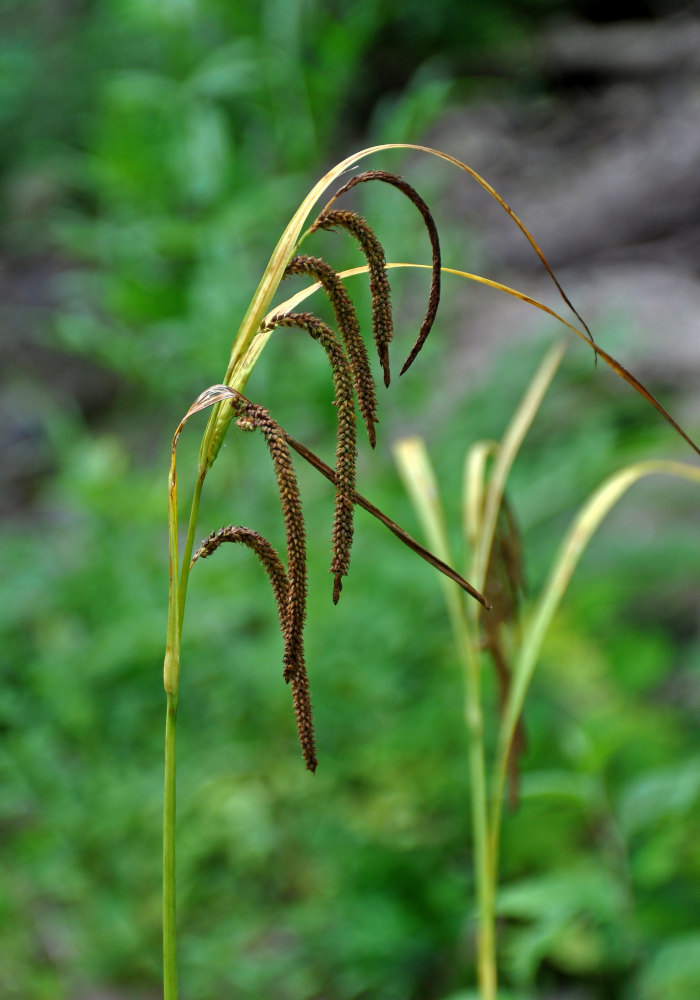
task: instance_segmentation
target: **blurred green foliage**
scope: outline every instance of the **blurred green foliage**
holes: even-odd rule
[[[376,140],[414,139],[458,85],[458,52],[520,33],[540,5],[466,7],[455,22],[453,4],[358,3],[345,18],[340,4],[110,1],[102,4],[6,3],[0,53],[2,249],[16,261],[47,254],[53,262],[61,315],[39,325],[46,343],[98,361],[121,378],[118,400],[95,421],[40,386],[35,406],[57,468],[41,485],[30,514],[3,525],[0,589],[0,935],[0,996],[89,1000],[103,986],[125,996],[158,995],[160,955],[160,833],[163,696],[161,677],[167,590],[165,484],[172,427],[198,390],[222,376],[233,334],[266,258],[298,201],[336,153]],[[318,727],[320,769],[313,779],[300,762],[269,586],[250,553],[225,551],[194,571],[183,654],[179,796],[179,895],[183,980],[187,996],[293,1000],[465,1000],[474,971],[462,686],[433,573],[360,512],[352,569],[337,609],[329,601],[330,490],[312,472],[300,469],[311,557],[307,652]],[[501,936],[506,1000],[541,997],[568,984],[599,1000],[688,1000],[700,987],[700,893],[697,597],[688,588],[697,571],[696,498],[690,489],[649,483],[612,515],[584,561],[548,644],[527,709],[528,744],[520,810],[505,821]],[[529,584],[536,593],[572,511],[604,476],[627,461],[676,448],[656,416],[578,348],[554,386],[515,466],[510,495],[524,533]],[[542,344],[522,346],[447,408],[435,387],[449,382],[442,321],[415,370],[386,397],[377,454],[361,458],[360,489],[409,529],[416,529],[388,457],[391,435],[422,428],[442,480],[457,546],[461,457],[476,436],[499,436],[542,351]],[[277,334],[249,387],[292,431],[326,455],[332,451],[331,391],[324,360],[309,343]],[[282,540],[273,480],[260,442],[231,436],[210,476],[202,510],[202,534],[233,519]],[[405,230],[423,241],[419,220],[367,195],[382,239],[400,246]],[[410,75],[373,92],[366,67],[380,65],[391,38],[411,52]],[[401,344],[415,289],[397,275]],[[331,233],[322,252],[354,259]],[[189,429],[182,455],[195,455],[197,433]],[[601,331],[614,350],[618,330]]]

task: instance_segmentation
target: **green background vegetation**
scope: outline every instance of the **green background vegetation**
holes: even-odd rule
[[[2,249],[9,275],[48,273],[48,300],[8,306],[6,334],[38,344],[55,362],[47,369],[9,351],[1,404],[15,433],[7,449],[33,448],[44,474],[27,482],[3,523],[0,589],[0,875],[1,997],[45,999],[158,996],[160,968],[160,833],[163,707],[161,670],[167,595],[166,479],[171,432],[192,398],[223,375],[234,330],[278,235],[310,185],[334,159],[373,141],[415,140],[449,101],[503,81],[475,81],[467,76],[469,53],[525,36],[556,4],[464,6],[456,24],[451,3],[360,3],[341,20],[342,4],[112,1],[96,4],[4,3],[0,62]],[[320,764],[315,778],[305,772],[299,756],[270,588],[251,553],[226,550],[194,570],[186,621],[180,715],[179,878],[183,996],[293,1000],[466,1000],[474,969],[463,690],[435,575],[360,511],[352,567],[338,608],[331,606],[327,547],[331,518],[330,490],[313,472],[299,469],[309,529],[310,579],[307,654],[317,721]],[[528,705],[522,803],[504,827],[501,953],[507,996],[688,1000],[700,987],[700,743],[697,735],[698,687],[697,500],[691,486],[641,485],[608,520],[581,566],[549,641]],[[516,464],[509,494],[522,529],[529,586],[536,593],[572,513],[604,476],[629,461],[654,455],[689,457],[656,415],[574,343]],[[420,362],[382,400],[378,452],[360,459],[359,489],[410,530],[418,530],[389,458],[391,439],[406,430],[425,434],[442,483],[458,552],[460,465],[469,441],[501,434],[554,329],[544,325],[539,343],[518,343],[446,404],[450,344],[459,337],[448,285],[444,309]],[[332,454],[331,389],[323,356],[300,336],[276,334],[248,388],[291,432],[325,455]],[[260,441],[231,435],[205,489],[200,535],[231,521],[251,525],[280,544],[283,535],[271,472]],[[400,255],[407,234],[427,258],[427,241],[411,208],[367,192],[363,205],[392,256]],[[411,342],[421,312],[408,281],[397,275],[398,357]],[[340,264],[356,260],[339,235],[319,235],[318,250]],[[442,165],[407,173],[429,200]],[[596,335],[613,353],[625,339],[624,323],[611,324]],[[446,212],[437,225],[458,250],[469,242]],[[197,447],[195,430],[182,443],[181,485]],[[61,373],[70,369],[95,388],[88,402]]]

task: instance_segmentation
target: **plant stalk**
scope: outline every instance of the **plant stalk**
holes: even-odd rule
[[[497,1000],[495,881],[496,870],[491,855],[488,819],[488,796],[486,778],[483,714],[481,695],[481,666],[479,650],[475,649],[471,631],[467,628],[463,598],[453,590],[459,600],[459,607],[451,614],[453,627],[466,681],[465,716],[469,737],[469,763],[471,794],[472,833],[474,844],[474,870],[478,918],[477,951],[477,974],[481,1000]]]
[[[176,900],[175,895],[175,825],[176,803],[176,743],[177,695],[167,694],[167,703],[165,737],[165,762],[163,828],[163,962],[164,1000],[177,1000],[178,991],[177,980]]]
[[[169,674],[170,688],[166,693],[165,753],[163,816],[163,966],[164,1000],[177,1000],[178,993],[177,976],[176,887],[176,855],[175,832],[176,810],[176,734],[181,640],[191,559],[198,512],[207,467],[200,466],[194,491],[179,578],[176,574],[171,582],[169,617],[170,667]],[[175,568],[177,564],[177,518],[176,489],[171,489],[171,506],[170,515],[172,528]]]
[[[474,845],[474,873],[477,902],[477,976],[481,1000],[497,1000],[496,932],[495,927],[495,868],[491,854],[484,740],[483,710],[481,696],[481,654],[478,644],[478,629],[470,626],[462,592],[454,582],[441,576],[443,592],[465,681],[465,718],[468,734],[472,834]],[[445,562],[451,562],[447,533],[436,480],[423,442],[415,437],[399,441],[394,448],[398,467],[432,548]]]

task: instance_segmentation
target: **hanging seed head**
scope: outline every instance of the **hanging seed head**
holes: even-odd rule
[[[287,575],[278,553],[266,538],[252,529],[239,525],[229,525],[212,532],[202,543],[192,557],[191,566],[199,558],[207,558],[212,554],[224,543],[241,543],[256,553],[271,582],[277,605],[280,624],[284,627],[288,584]]]
[[[429,208],[414,188],[397,175],[383,171],[373,170],[354,175],[335,195],[333,201],[360,183],[376,180],[390,184],[402,192],[420,211],[429,234],[432,251],[432,277],[427,310],[417,338],[400,372],[401,375],[405,373],[418,355],[433,325],[439,304],[441,288],[441,253],[438,232]]]
[[[231,403],[234,414],[261,431],[273,461],[284,519],[287,545],[287,580],[286,609],[282,624],[285,652],[284,677],[288,682],[307,677],[303,651],[303,629],[306,611],[306,559],[305,530],[297,481],[284,431],[263,407],[253,403],[237,391]],[[295,708],[298,720],[303,716],[305,729],[300,736],[305,757],[313,743],[308,731],[311,724],[310,702],[301,713]],[[299,688],[300,693],[294,697],[303,699],[303,692],[308,693],[308,681]],[[307,767],[315,770],[315,757],[307,757]]]
[[[327,325],[310,313],[290,313],[273,316],[268,324],[268,328],[283,327],[296,327],[305,330],[324,347],[332,370],[337,411],[337,432],[335,482],[336,487],[335,510],[332,538],[332,554],[331,571],[334,575],[333,601],[337,603],[342,586],[341,579],[348,571],[353,536],[354,496],[356,473],[356,432],[352,377],[347,357],[339,341]]]
[[[378,419],[374,382],[370,368],[366,348],[360,332],[359,324],[354,306],[336,271],[326,262],[319,258],[302,255],[293,258],[286,267],[285,276],[295,274],[308,275],[321,283],[334,311],[340,332],[343,338],[353,377],[358,402],[366,427],[371,446],[376,445],[376,434],[374,426]]]
[[[192,565],[199,558],[207,558],[225,542],[244,544],[255,552],[269,577],[275,597],[285,648],[284,659],[286,680],[292,682],[293,703],[300,743],[307,768],[313,772],[317,765],[309,687],[304,662],[302,637],[295,634],[288,624],[289,608],[289,585],[287,575],[277,552],[267,539],[252,529],[239,525],[233,526],[229,525],[211,533],[201,544],[192,559]]]
[[[315,740],[311,700],[307,675],[304,671],[294,675],[291,679],[292,696],[298,734],[303,756],[308,770],[315,774],[317,763]]]
[[[391,290],[387,275],[385,254],[382,246],[369,224],[357,213],[345,210],[329,210],[322,212],[310,228],[310,232],[320,229],[329,230],[339,227],[345,229],[355,238],[367,261],[370,278],[370,289],[372,304],[373,333],[384,378],[384,384],[388,387],[390,383],[390,374],[388,346],[393,336],[393,321],[390,298]]]

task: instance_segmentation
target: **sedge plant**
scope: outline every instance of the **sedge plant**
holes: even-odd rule
[[[468,556],[469,574],[491,604],[490,612],[466,603],[453,583],[444,579],[444,596],[456,652],[464,676],[465,698],[464,716],[468,734],[470,790],[477,925],[477,969],[481,1000],[495,1000],[497,993],[496,919],[499,870],[499,846],[505,801],[516,807],[518,798],[518,760],[526,745],[522,711],[547,632],[583,552],[605,517],[631,486],[649,475],[664,475],[700,484],[700,466],[674,461],[652,460],[631,465],[610,476],[583,504],[562,541],[543,588],[522,615],[523,579],[521,544],[516,522],[505,492],[508,475],[525,436],[562,359],[566,345],[562,340],[548,351],[526,391],[501,441],[477,441],[468,448],[464,464],[462,503],[462,536]],[[418,437],[400,439],[394,446],[394,455],[401,475],[431,548],[448,562],[453,560],[437,481],[424,440]],[[498,694],[499,718],[496,727],[496,755],[488,766],[486,745],[488,721],[485,710],[482,677],[487,662],[494,668]]]
[[[416,553],[436,567],[449,583],[448,601],[467,680],[466,709],[470,735],[470,766],[479,911],[479,984],[483,1000],[496,998],[495,909],[497,838],[505,779],[517,745],[518,722],[544,621],[532,642],[522,644],[529,658],[514,668],[512,683],[503,685],[504,706],[500,747],[490,794],[486,786],[477,620],[493,622],[486,630],[495,644],[499,625],[509,617],[502,593],[490,592],[489,572],[508,470],[557,361],[550,358],[496,454],[488,486],[482,486],[488,451],[479,445],[470,464],[470,477],[481,486],[470,502],[470,532],[479,539],[469,581],[454,569],[441,533],[430,532],[431,549],[423,546],[361,494],[356,485],[357,412],[371,447],[376,443],[377,395],[367,348],[346,281],[356,275],[367,275],[372,301],[372,332],[385,387],[391,384],[390,346],[394,338],[389,277],[392,268],[422,267],[432,272],[426,312],[400,370],[401,376],[414,364],[433,325],[446,272],[482,283],[547,312],[584,340],[592,351],[647,399],[699,454],[698,448],[648,390],[597,343],[569,300],[532,235],[498,193],[469,166],[441,151],[414,145],[394,144],[361,150],[333,167],[307,194],[281,236],[236,335],[223,381],[204,390],[187,410],[173,437],[168,491],[170,571],[167,637],[164,670],[166,705],[163,847],[163,947],[165,1000],[178,996],[175,876],[176,735],[182,638],[190,573],[200,559],[212,557],[224,543],[241,543],[255,552],[271,583],[283,640],[283,678],[289,685],[305,768],[315,772],[318,762],[303,641],[307,583],[305,523],[292,453],[302,458],[335,485],[335,511],[331,539],[332,602],[337,603],[349,571],[356,505],[365,508]],[[532,297],[487,278],[443,266],[437,227],[426,203],[405,179],[383,170],[367,170],[343,176],[365,157],[399,147],[439,158],[462,171],[494,198],[528,240],[575,319],[571,323]],[[337,442],[333,469],[293,436],[246,387],[269,339],[286,329],[319,342],[326,356],[335,395]],[[200,503],[206,478],[231,427],[244,432],[260,432],[273,464],[285,528],[285,558],[252,526],[230,524],[213,530],[195,551]],[[387,262],[382,245],[368,220],[346,207],[351,190],[364,183],[389,185],[399,190],[421,215],[431,247],[431,262]],[[185,425],[194,414],[210,409],[210,415],[201,440],[183,545],[180,541],[176,449]],[[338,273],[329,262],[299,249],[323,228],[355,242],[366,260],[362,266]],[[307,288],[273,306],[280,282],[291,274],[310,278]],[[328,299],[335,319],[334,329],[301,305],[319,293]],[[414,480],[418,453],[403,452]],[[341,184],[319,213],[317,203],[337,183]],[[482,619],[465,610],[464,600],[483,612]]]

